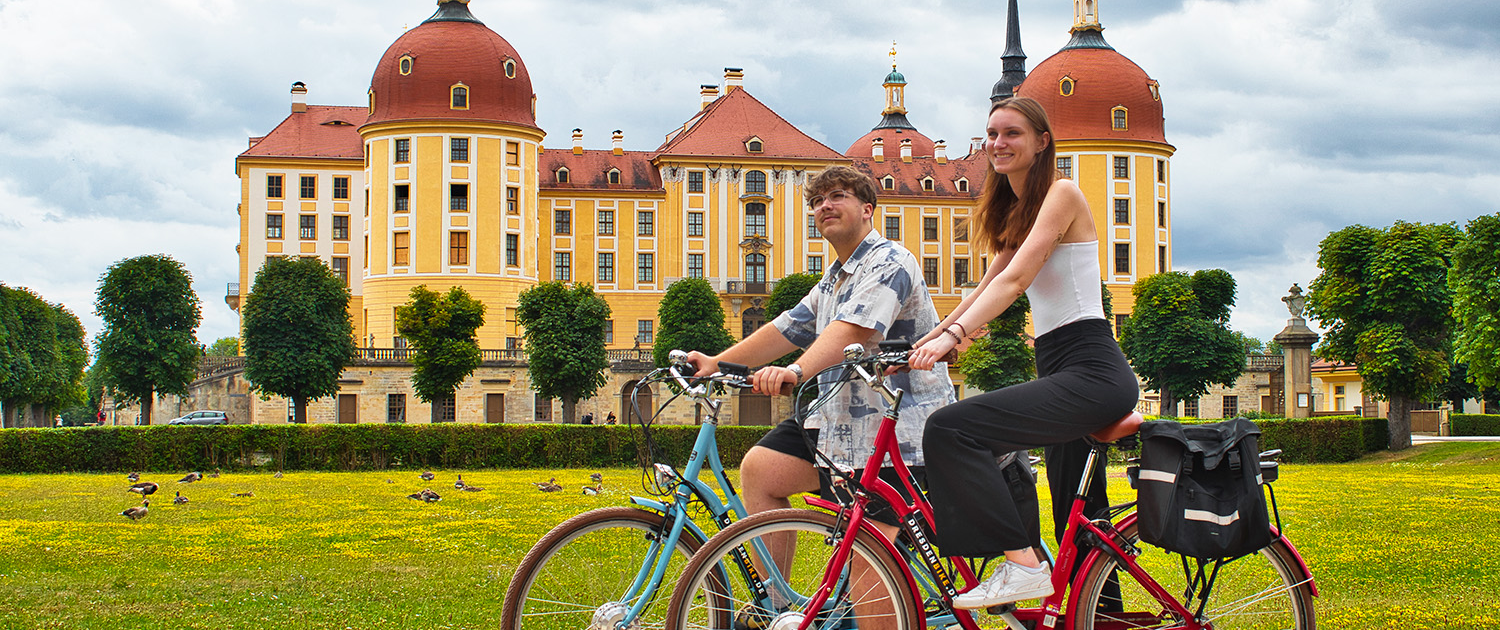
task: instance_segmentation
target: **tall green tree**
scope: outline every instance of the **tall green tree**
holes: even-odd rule
[[[1177,400],[1202,396],[1210,384],[1231,384],[1245,368],[1245,349],[1227,326],[1236,291],[1233,276],[1222,270],[1201,270],[1190,276],[1182,272],[1169,272],[1149,276],[1136,283],[1132,290],[1135,300],[1131,318],[1124,325],[1120,340],[1121,347],[1136,373],[1145,381],[1147,388],[1160,393],[1162,415],[1174,415]]]
[[[201,316],[199,299],[192,289],[190,275],[182,264],[168,256],[159,254],[135,257],[116,262],[102,275],[94,308],[103,321],[104,329],[96,340],[99,366],[103,382],[115,392],[119,401],[141,403],[142,423],[150,425],[154,395],[159,392],[186,396],[188,384],[194,379],[201,352],[194,333]]]
[[[1027,344],[1026,321],[1029,310],[1029,299],[1023,294],[998,317],[990,321],[986,326],[987,334],[976,339],[961,355],[956,368],[963,374],[966,385],[985,391],[990,391],[1030,381],[1035,377],[1035,350]]]
[[[1386,230],[1354,225],[1329,234],[1320,244],[1318,262],[1321,272],[1311,284],[1306,306],[1309,317],[1321,323],[1325,330],[1317,352],[1326,359],[1355,364],[1367,390],[1390,401],[1390,449],[1400,450],[1410,446],[1410,411],[1414,402],[1438,398],[1448,378],[1450,366],[1452,300],[1447,280],[1450,253],[1461,235],[1455,226],[1398,222]]]
[[[604,323],[610,316],[610,306],[586,284],[570,285],[555,281],[541,283],[521,293],[518,300],[517,319],[524,328],[524,346],[533,389],[546,399],[562,399],[564,422],[575,422],[577,400],[591,398],[606,382],[604,372],[609,366],[604,340]]]
[[[241,311],[245,350],[245,375],[256,392],[284,397],[294,402],[294,422],[306,423],[308,401],[337,395],[339,388],[338,380],[344,368],[353,358],[355,349],[352,320],[347,310],[350,294],[340,279],[319,259],[272,257],[257,272],[251,292],[245,299]],[[233,337],[216,341],[213,347],[233,357],[237,343]]]
[[[653,347],[653,356],[657,366],[667,366],[669,353],[675,349],[690,351],[696,350],[712,356],[735,343],[725,325],[725,314],[717,294],[709,283],[701,278],[686,278],[676,281],[668,288],[659,305],[658,314],[659,327]]]
[[[76,317],[64,307],[48,303],[29,289],[13,289],[0,284],[0,408],[0,424],[13,427],[23,424],[22,410],[33,404],[45,406],[45,419],[50,419],[55,412],[80,403],[84,395],[81,381],[88,359],[84,330]]]
[[[239,355],[239,339],[235,337],[224,337],[215,341],[205,349],[206,356],[215,357],[234,357]]]
[[[444,295],[420,285],[411,290],[408,302],[396,310],[397,332],[409,341],[414,351],[412,361],[414,365],[413,386],[419,398],[429,403],[451,398],[459,384],[481,364],[481,354],[476,334],[484,321],[485,305],[473,298],[461,287],[453,287]]]
[[[779,280],[768,298],[764,316],[767,322],[772,321],[783,312],[794,308],[806,297],[822,278],[821,274],[805,273],[794,273],[786,276]],[[796,361],[802,354],[802,350],[798,349],[772,362],[771,365],[786,366]]]
[[[1466,364],[1468,381],[1483,389],[1500,389],[1500,214],[1480,216],[1466,226],[1464,237],[1454,248],[1451,267],[1448,274],[1448,285],[1452,295],[1456,329],[1453,343],[1454,361]]]

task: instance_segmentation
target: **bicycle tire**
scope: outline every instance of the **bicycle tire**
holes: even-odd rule
[[[1263,628],[1314,630],[1316,623],[1311,581],[1285,542],[1280,538],[1256,553],[1226,563],[1220,570],[1203,613],[1204,620],[1218,630],[1258,630]],[[1150,628],[1173,627],[1182,622],[1157,601],[1108,554],[1099,554],[1095,562],[1084,568],[1073,611],[1073,629],[1094,630],[1098,628]],[[1136,559],[1167,591],[1180,599],[1186,591],[1187,579],[1181,568],[1181,556],[1139,542],[1135,522],[1131,521],[1120,528],[1120,533],[1143,551]],[[1103,596],[1110,574],[1118,569],[1121,602]],[[1106,612],[1109,608],[1126,612]],[[1192,612],[1196,606],[1186,606]]]
[[[835,531],[836,517],[828,513],[801,509],[780,509],[756,514],[741,520],[712,537],[693,558],[673,592],[667,611],[667,630],[731,630],[735,627],[774,630],[795,630],[803,612],[796,603],[787,603],[784,609],[768,610],[755,606],[746,596],[750,589],[733,559],[734,550],[760,537],[781,532],[793,532],[798,538],[796,557],[786,582],[802,603],[818,589],[835,547],[827,542]],[[893,630],[915,630],[921,627],[916,606],[903,567],[871,533],[860,531],[856,536],[850,561],[860,558],[870,569],[866,583],[830,596],[820,620],[808,627],[814,630],[849,630],[852,620],[863,630],[878,627]],[[882,625],[876,615],[890,619],[891,623]],[[795,599],[783,593],[779,599]],[[850,601],[850,595],[858,595],[857,601]],[[727,585],[722,576],[731,576]],[[756,621],[746,625],[747,617]]]
[[[645,566],[649,535],[664,530],[665,515],[631,507],[618,506],[591,510],[568,519],[544,535],[521,560],[507,589],[502,610],[501,630],[577,630],[589,628],[599,620],[617,619],[624,612],[623,606],[604,607],[618,602]],[[684,529],[674,550],[678,556],[668,566],[662,584],[646,587],[640,596],[652,599],[631,627],[643,630],[661,629],[665,610],[657,598],[703,542],[690,530]]]

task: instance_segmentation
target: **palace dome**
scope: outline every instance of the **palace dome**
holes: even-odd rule
[[[1073,38],[1065,47],[1035,67],[1016,90],[1017,96],[1030,97],[1040,102],[1047,111],[1057,140],[1098,139],[1119,139],[1165,143],[1163,110],[1157,82],[1151,79],[1143,69],[1105,43],[1100,32],[1092,28],[1074,29]],[[1118,107],[1126,110],[1125,129],[1114,128],[1114,112]]]
[[[439,0],[439,10],[430,18],[403,34],[385,52],[372,77],[370,87],[371,111],[366,124],[403,120],[454,119],[508,123],[536,127],[533,104],[534,94],[526,67],[513,46],[469,13],[467,0]],[[462,88],[466,102],[461,107],[455,106],[454,88]]]

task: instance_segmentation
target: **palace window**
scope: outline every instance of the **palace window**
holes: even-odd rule
[[[571,252],[554,252],[554,280],[562,282],[571,282]]]
[[[1112,109],[1112,128],[1115,130],[1128,130],[1128,110],[1124,107],[1116,107]]]
[[[822,236],[820,231],[818,228],[815,214],[810,213],[806,215],[806,226],[807,236],[810,238],[821,238]]]
[[[410,198],[409,193],[410,189],[408,184],[398,184],[394,186],[394,196],[395,212],[408,212],[410,208]]]
[[[503,66],[504,72],[507,78],[515,78],[517,70],[517,63],[512,59],[508,59],[504,61]]]
[[[687,260],[687,277],[692,278],[704,278],[704,254],[690,253]]]
[[[1167,209],[1165,200],[1159,200],[1157,203],[1157,209],[1158,227],[1166,227],[1166,211]]]
[[[888,216],[884,218],[885,228],[885,237],[890,240],[897,241],[901,239],[900,216]]]
[[[745,279],[747,283],[757,283],[762,284],[766,282],[766,257],[762,254],[752,253],[745,256]]]
[[[271,239],[281,239],[283,227],[283,215],[267,215],[266,220],[266,238]]]
[[[965,178],[961,178],[955,182],[955,187],[958,192],[969,192],[969,181]]]
[[[1129,200],[1124,198],[1118,198],[1114,200],[1114,223],[1119,224],[1129,224]]]
[[[621,172],[616,168],[611,168],[607,173],[607,183],[612,184],[621,184]]]
[[[455,183],[450,185],[450,211],[460,212],[469,210],[468,197],[468,185]]]
[[[449,264],[459,266],[468,264],[468,232],[464,231],[454,231],[450,233]]]
[[[935,186],[935,182],[933,178],[929,177],[924,177],[921,181],[921,186],[924,191],[933,191]]]
[[[885,190],[894,190],[894,177],[888,175],[881,179],[882,188]]]
[[[1063,178],[1069,179],[1073,179],[1073,161],[1071,156],[1060,156],[1056,158],[1057,169]]]
[[[402,75],[408,75],[411,73],[413,66],[413,57],[407,55],[401,57],[399,61],[399,73]]]
[[[557,183],[570,183],[570,173],[568,169],[564,167],[559,167],[556,172],[556,179]]]
[[[305,240],[317,239],[317,215],[299,215],[299,238]]]
[[[603,322],[604,344],[614,344],[614,329],[613,320],[606,320]]]
[[[1070,77],[1064,77],[1059,80],[1059,94],[1065,97],[1070,96],[1074,93],[1076,82]]]
[[[520,166],[519,149],[519,144],[514,142],[506,142],[505,145],[506,161],[506,165],[511,166]]]
[[[637,232],[638,236],[654,236],[654,211],[637,211]]]
[[[333,240],[346,241],[349,239],[349,216],[336,215],[332,217],[332,236]]]
[[[762,203],[749,203],[745,205],[744,227],[746,236],[756,236],[765,237],[767,234],[767,225],[766,206]]]
[[[1166,164],[1165,160],[1157,160],[1157,183],[1165,183],[1165,170]]]
[[[469,107],[468,102],[469,92],[467,87],[461,84],[451,87],[451,109],[461,110],[465,110]]]
[[[939,281],[939,259],[935,258],[923,258],[923,271],[924,283],[929,286],[936,286]]]
[[[767,182],[765,173],[758,170],[751,170],[746,173],[745,180],[745,193],[765,194],[767,191]]]
[[[704,216],[702,212],[688,212],[687,235],[699,237],[704,236]]]
[[[519,237],[515,234],[505,234],[505,257],[507,266],[518,266]]]
[[[823,271],[823,256],[807,256],[807,273],[822,275]]]
[[[469,138],[450,138],[450,161],[455,162],[469,162]]]
[[[333,199],[338,200],[349,200],[350,178],[347,176],[335,176],[333,179]]]
[[[393,264],[399,266],[405,266],[410,264],[410,232],[397,232],[393,234]]]
[[[299,179],[300,184],[299,199],[316,199],[317,195],[317,180],[316,176],[302,175]]]
[[[654,320],[638,320],[638,331],[636,339],[640,344],[650,344],[654,343]]]
[[[749,140],[746,144],[747,153],[761,153],[763,150],[763,142],[757,137]]]
[[[1113,169],[1115,178],[1120,179],[1129,177],[1129,158],[1125,156],[1115,156],[1113,159]]]
[[[340,280],[345,287],[349,286],[348,271],[348,257],[333,257],[331,260],[331,269]]]
[[[599,282],[611,283],[615,282],[615,256],[613,252],[599,252],[597,262],[597,273]]]
[[[704,173],[700,171],[690,171],[688,174],[688,192],[696,193],[700,193],[704,192]]]
[[[283,195],[283,175],[267,175],[267,188],[266,197],[272,199],[280,199]]]
[[[969,238],[969,222],[968,217],[953,217],[953,240],[956,242],[968,242]]]
[[[939,236],[938,217],[923,217],[923,240],[932,241],[938,240]]]
[[[558,235],[571,235],[571,210],[565,209],[556,209],[554,212],[554,233]]]
[[[508,214],[519,214],[519,189],[516,187],[507,187],[506,192],[506,206]]]
[[[410,139],[406,138],[399,138],[395,140],[395,163],[408,163],[410,160]]]
[[[615,235],[615,211],[611,210],[600,210],[597,215],[598,231],[599,235]]]
[[[387,423],[404,423],[406,419],[406,401],[405,394],[388,394]]]
[[[961,286],[969,283],[969,259],[965,258],[957,258],[953,260],[954,272],[954,286]]]
[[[1130,273],[1131,264],[1130,257],[1130,244],[1126,243],[1115,243],[1115,265],[1114,263],[1115,272],[1121,274],[1126,274]]]
[[[637,253],[637,282],[642,283],[650,283],[654,282],[654,254],[650,253]]]

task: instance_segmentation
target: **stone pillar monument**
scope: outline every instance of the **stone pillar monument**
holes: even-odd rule
[[[1313,401],[1310,370],[1311,362],[1311,348],[1319,340],[1319,335],[1307,327],[1302,315],[1306,300],[1299,286],[1294,284],[1282,301],[1286,303],[1291,316],[1286,327],[1272,338],[1283,348],[1284,361],[1285,415],[1289,418],[1311,418]]]

